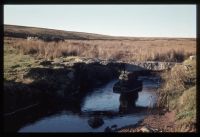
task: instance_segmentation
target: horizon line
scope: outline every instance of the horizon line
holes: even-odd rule
[[[69,30],[59,29],[51,28],[45,27],[47,28],[43,27],[31,26],[20,25],[12,24],[3,24],[6,25],[18,26],[25,27],[29,27],[43,29],[55,30],[59,31],[74,32],[81,33],[94,34],[106,36],[115,37],[120,37],[135,38],[173,38],[171,39],[175,38],[186,39],[188,38],[189,39],[193,38],[191,39],[196,39],[197,37],[198,36],[192,37],[176,37],[170,36],[172,37],[168,36],[163,37],[155,36],[128,36],[122,35],[124,36],[114,35],[104,34],[100,33],[90,32],[77,31]]]

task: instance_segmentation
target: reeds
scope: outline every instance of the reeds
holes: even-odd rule
[[[76,56],[94,58],[104,59],[109,60],[109,59],[114,60],[138,61],[171,61],[180,62],[191,55],[195,54],[196,48],[196,41],[188,40],[183,41],[179,40],[159,40],[149,41],[139,40],[135,41],[131,40],[125,40],[121,41],[117,40],[69,40],[62,42],[46,42],[38,40],[36,41],[28,41],[24,39],[16,39],[16,43],[12,44],[15,48],[20,50],[21,53],[25,54],[36,55],[43,58],[55,58],[63,56]]]

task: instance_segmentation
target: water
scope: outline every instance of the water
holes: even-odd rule
[[[118,80],[114,80],[112,81],[103,87],[95,90],[95,91],[87,96],[86,97],[83,104],[82,111],[102,111],[100,110],[109,111],[118,111],[119,105],[119,100],[120,94],[113,93],[113,86],[117,81]]]
[[[33,122],[27,124],[20,128],[17,132],[104,132],[105,128],[113,125],[117,125],[117,129],[124,126],[136,124],[138,121],[143,119],[146,114],[146,107],[153,107],[155,104],[157,98],[156,97],[155,90],[158,86],[157,80],[146,77],[139,77],[143,82],[143,90],[137,95],[139,95],[137,99],[132,101],[133,104],[129,105],[128,111],[121,113],[120,108],[124,102],[125,104],[127,99],[120,98],[120,94],[113,92],[113,85],[118,81],[114,80],[104,86],[97,89],[90,93],[85,97],[80,105],[80,111],[73,111],[67,108],[57,111],[50,115],[45,116]],[[88,123],[89,118],[97,116],[103,119],[104,124],[96,128],[92,128]],[[135,103],[136,107],[130,107],[134,106]]]

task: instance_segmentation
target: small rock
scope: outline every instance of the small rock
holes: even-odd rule
[[[53,69],[63,69],[65,67],[63,66],[53,66]]]
[[[64,62],[63,58],[55,58],[54,61],[54,63],[63,63]]]
[[[89,59],[85,61],[86,64],[90,64],[95,63],[95,60],[91,59]]]
[[[78,62],[83,62],[83,60],[79,58],[75,58],[75,60],[73,61]]]
[[[158,132],[160,130],[156,129],[151,129],[155,132]]]
[[[147,133],[152,132],[150,129],[145,126],[144,126],[139,130],[142,132],[149,132]]]
[[[93,128],[97,128],[103,125],[104,123],[103,119],[98,117],[93,117],[88,120],[88,124]]]
[[[189,57],[191,61],[192,60],[195,60],[197,58],[195,57],[197,56],[193,55]]]

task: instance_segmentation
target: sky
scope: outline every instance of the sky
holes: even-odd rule
[[[54,29],[72,31],[85,32],[117,36],[144,37],[181,37],[196,38],[196,5],[4,5],[4,24],[28,26],[47,28]]]

